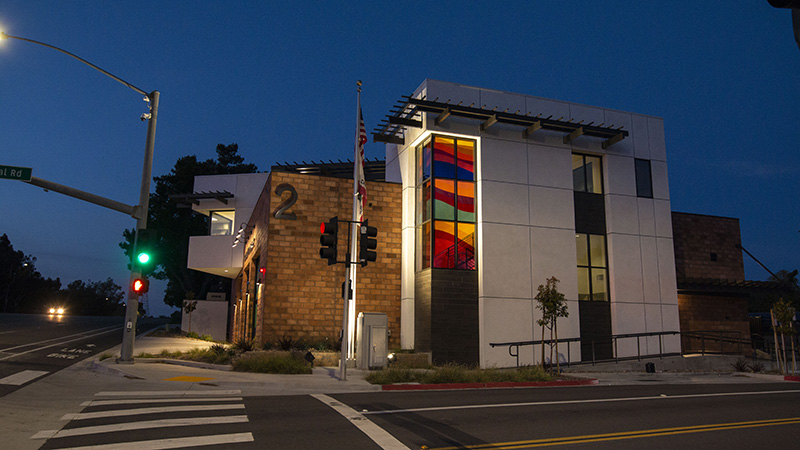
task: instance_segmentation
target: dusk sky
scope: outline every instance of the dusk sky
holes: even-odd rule
[[[800,50],[793,37],[790,10],[772,8],[767,1],[523,1],[272,2],[264,1],[72,1],[0,0],[0,31],[44,42],[72,52],[148,92],[161,92],[153,175],[165,175],[180,157],[216,158],[215,145],[237,143],[246,161],[267,172],[273,163],[352,158],[355,124],[356,80],[363,80],[362,104],[367,130],[371,131],[402,95],[409,95],[428,78],[657,116],[664,118],[672,211],[740,218],[743,246],[773,271],[800,268]],[[129,204],[137,204],[147,127],[139,117],[148,110],[142,96],[71,58],[50,49],[17,40],[1,40],[0,55],[0,165],[31,167],[35,176]],[[0,180],[0,235],[6,233],[15,248],[37,258],[36,267],[45,277],[60,278],[64,286],[74,280],[103,281],[110,277],[127,290],[129,275],[121,248],[122,232],[136,222],[129,216],[16,181]],[[762,281],[770,275],[745,255],[746,278]],[[154,313],[169,313],[157,284],[148,298]],[[368,141],[366,157],[384,159],[384,145]]]

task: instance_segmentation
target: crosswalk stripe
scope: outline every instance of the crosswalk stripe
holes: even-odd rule
[[[195,405],[162,407],[140,408],[121,410],[103,411],[95,412],[67,414],[61,417],[61,420],[80,420],[100,418],[117,417],[147,414],[152,414],[176,412],[225,410],[242,409],[246,407],[242,404],[221,404],[217,405]]]
[[[178,403],[201,402],[217,402],[242,401],[242,397],[220,397],[218,398],[170,398],[148,399],[131,399],[109,400],[95,400],[83,402],[80,406],[84,407],[97,406],[109,406],[114,405],[137,404],[162,403]]]
[[[254,439],[251,433],[235,433],[233,434],[215,435],[180,438],[173,438],[143,441],[75,447],[60,449],[63,450],[161,450],[181,448],[188,448],[208,445],[231,444],[236,443],[253,442]]]
[[[84,427],[68,429],[63,429],[54,433],[51,430],[39,432],[30,439],[41,439],[60,438],[114,432],[160,428],[205,425],[244,423],[248,422],[248,418],[245,414],[235,416],[225,416],[171,419],[154,420]]]
[[[35,379],[43,376],[49,373],[48,371],[25,370],[0,379],[0,384],[7,385],[12,385],[19,386],[24,384]]]
[[[105,391],[94,394],[97,397],[159,397],[174,396],[178,397],[187,396],[187,397],[200,396],[231,395],[241,395],[241,390],[190,390],[186,391],[132,391],[128,392],[124,391]]]

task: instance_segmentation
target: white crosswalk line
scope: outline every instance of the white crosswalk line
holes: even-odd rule
[[[87,446],[66,448],[60,450],[161,450],[183,448],[189,448],[202,446],[252,442],[255,440],[251,433],[236,433],[230,434],[176,438],[152,440]]]
[[[199,397],[201,398],[170,398],[148,399],[130,399],[108,400],[96,400],[83,402],[80,406],[84,407],[95,406],[105,406],[130,404],[165,403],[185,403],[208,402],[220,402],[243,401],[242,397],[231,397],[205,398]]]
[[[105,391],[94,394],[97,397],[170,397],[172,396],[177,397],[186,396],[184,397],[226,395],[241,395],[241,390],[191,390],[187,391]]]
[[[9,376],[4,378],[0,379],[0,384],[7,385],[11,385],[20,386],[26,383],[35,379],[43,376],[49,373],[48,371],[25,370]]]
[[[181,406],[159,407],[142,408],[82,413],[67,414],[61,417],[61,420],[81,420],[101,418],[130,416],[134,415],[179,412],[187,412],[242,409],[246,407],[242,404],[221,404],[217,405],[193,405]]]
[[[51,430],[42,431],[33,436],[31,439],[41,439],[60,438],[114,432],[149,429],[187,426],[244,423],[249,421],[247,415],[238,415],[236,416],[220,416],[208,417],[188,418],[166,419],[104,425],[68,429],[64,429],[54,432]]]

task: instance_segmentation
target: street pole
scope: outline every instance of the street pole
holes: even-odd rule
[[[0,31],[0,39],[13,39],[28,42],[55,50],[71,57],[98,71],[144,96],[149,105],[150,113],[142,117],[147,118],[148,122],[143,169],[140,190],[139,204],[134,207],[133,216],[137,219],[132,256],[136,253],[140,230],[146,230],[149,207],[149,194],[152,175],[152,167],[158,107],[160,93],[156,91],[148,93],[103,69],[72,53],[58,47],[42,42],[17,36],[12,36]],[[118,362],[133,363],[133,351],[137,318],[138,314],[139,296],[134,292],[132,287],[133,281],[141,275],[141,271],[137,261],[132,257],[131,268],[131,277],[128,287],[128,297],[120,358]]]
[[[127,363],[133,363],[133,355],[136,330],[136,324],[138,316],[139,296],[133,291],[132,286],[134,280],[142,275],[135,257],[139,238],[139,232],[146,229],[148,218],[150,185],[152,177],[152,167],[159,98],[160,94],[157,90],[147,95],[150,103],[150,115],[148,119],[148,125],[142,175],[140,190],[139,205],[140,209],[134,237],[134,243],[131,261],[131,277],[128,286],[128,300],[126,304],[125,326],[123,332],[123,337],[120,355],[118,362]]]

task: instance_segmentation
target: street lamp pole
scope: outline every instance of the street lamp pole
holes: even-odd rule
[[[134,238],[134,245],[132,255],[136,254],[140,230],[146,230],[149,207],[149,194],[152,175],[152,166],[159,99],[160,93],[157,91],[147,92],[74,54],[49,44],[0,32],[0,39],[14,39],[28,42],[56,50],[69,56],[87,65],[144,96],[149,105],[150,112],[142,116],[148,123],[139,201],[133,215],[137,222]],[[128,298],[126,306],[125,324],[119,362],[132,363],[136,325],[138,314],[139,297],[132,289],[132,282],[142,274],[134,257],[132,258],[131,277],[128,287]]]

